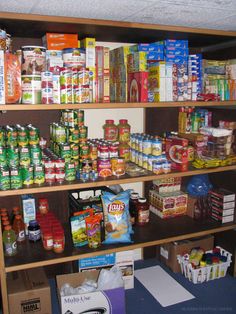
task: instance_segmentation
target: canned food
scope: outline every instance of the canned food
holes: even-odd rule
[[[171,162],[170,161],[166,161],[162,163],[162,169],[163,173],[166,173],[164,174],[169,173],[171,172]]]
[[[142,152],[138,152],[138,164],[141,168],[143,164],[143,153]]]
[[[53,104],[53,89],[49,87],[44,87],[46,88],[42,88],[41,91],[41,103],[44,104]]]
[[[158,139],[153,139],[152,142],[151,154],[154,156],[160,156],[162,153],[162,141]]]
[[[46,171],[55,169],[54,168],[55,162],[49,158],[46,158],[44,161],[45,172]]]
[[[7,126],[6,127],[6,134],[5,132],[6,136],[6,144],[10,146],[17,146],[17,129],[15,127]]]
[[[12,146],[8,146],[7,149],[7,155],[8,165],[11,166],[18,166],[19,164],[19,151],[18,147]]]
[[[91,172],[90,170],[89,176],[90,180],[95,181],[98,179],[98,172],[96,170],[92,170]]]
[[[20,147],[19,150],[19,164],[22,166],[29,166],[31,161],[30,156],[30,150],[28,146],[24,147]]]
[[[53,128],[54,138],[55,142],[60,143],[66,143],[67,141],[67,131],[65,126],[61,125],[54,125]]]
[[[45,182],[45,178],[44,167],[43,165],[35,165],[34,168],[34,183],[38,185],[40,185],[44,183]]]
[[[65,171],[65,180],[69,182],[74,181],[76,178],[76,171],[75,166],[73,162],[68,162],[67,164],[66,162]]]
[[[136,159],[135,161],[136,155],[136,150],[132,149],[130,151],[130,158],[131,162],[135,163]]]
[[[67,68],[62,68],[62,70],[60,72],[60,85],[63,86],[72,85],[72,70]]]
[[[0,146],[4,146],[5,144],[5,133],[4,129],[0,127]]]
[[[107,144],[103,143],[104,144],[99,145],[98,150],[99,154],[99,158],[106,159],[110,158],[109,157],[109,146]]]
[[[152,164],[152,169],[153,173],[157,174],[161,174],[162,172],[162,162],[160,161],[153,161]]]
[[[42,159],[42,155],[41,148],[40,149],[39,145],[31,145],[30,148],[30,153],[31,161],[33,165],[40,164]]]
[[[9,168],[5,166],[0,168],[0,190],[4,190],[2,191],[9,190],[10,188],[10,177]]]
[[[34,166],[30,165],[28,166],[22,166],[20,169],[21,175],[23,186],[28,186],[26,187],[33,185],[34,182],[33,167]]]
[[[60,144],[60,157],[66,161],[64,162],[69,162],[71,158],[71,149],[69,144],[67,143],[63,143],[65,144]]]
[[[62,50],[62,55],[64,64],[69,67],[85,67],[85,49],[77,48],[66,48]]]
[[[88,171],[82,171],[80,174],[80,180],[82,180],[84,182],[89,180],[90,178],[90,172]]]
[[[7,166],[7,151],[6,147],[2,146],[0,146],[0,166]]]
[[[82,160],[81,165],[81,169],[83,172],[87,172],[92,171],[92,160],[86,159],[88,160]]]
[[[98,162],[98,176],[101,177],[105,178],[112,175],[111,167],[111,163],[110,159],[100,159],[99,157]]]
[[[85,142],[87,139],[88,131],[88,127],[83,125],[84,126],[80,126],[79,129],[79,141],[81,142]]]
[[[75,143],[71,144],[70,143],[71,157],[71,158],[76,159],[80,158],[79,157],[79,145]]]
[[[10,181],[11,189],[18,189],[22,188],[22,181],[21,174],[18,168],[19,167],[14,167],[10,168]]]
[[[24,46],[21,48],[22,52],[22,74],[32,75],[32,74],[36,75],[40,75],[46,68],[46,49],[45,47],[35,46]]]
[[[65,160],[62,158],[57,158],[55,161],[55,169],[58,170],[56,169],[61,169],[61,170],[65,168]]]
[[[72,96],[72,85],[61,85],[60,88],[60,96],[61,104],[72,104],[73,97]]]
[[[79,143],[79,130],[77,126],[74,127],[70,128],[69,129],[69,142],[72,143]]]
[[[143,154],[148,155],[152,153],[152,141],[150,139],[146,138],[144,140],[143,138],[142,145],[142,150]]]
[[[90,159],[94,160],[98,158],[98,149],[97,145],[93,144],[90,144],[89,147],[89,155]]]
[[[55,180],[56,182],[61,184],[62,183],[64,182],[65,178],[65,172],[64,168],[59,168],[55,170]]]
[[[78,125],[79,127],[84,126],[84,110],[79,110],[77,111]]]
[[[111,158],[115,158],[119,156],[118,145],[118,143],[112,143],[114,144],[110,144],[109,147],[109,157]]]
[[[125,174],[125,159],[123,158],[112,158],[111,161],[112,174],[116,176],[120,176]]]
[[[148,155],[144,154],[143,153],[142,160],[142,167],[146,169],[148,169]]]
[[[45,182],[49,184],[51,184],[55,183],[56,179],[55,178],[55,171],[54,169],[50,169],[50,170],[45,171]]]
[[[29,144],[31,145],[35,145],[39,144],[39,129],[31,125],[29,125],[27,126],[29,138]]]
[[[47,71],[43,72],[41,72],[41,87],[42,89],[46,88],[50,88],[53,89],[53,72]]]
[[[89,155],[89,145],[85,143],[81,145],[80,148],[80,158],[83,159],[88,159]]]
[[[76,68],[72,68],[72,85],[78,85],[79,84],[78,75],[78,69]]]
[[[21,76],[22,86],[22,103],[25,104],[40,104],[41,102],[41,76],[39,75],[23,75]]]
[[[23,147],[27,146],[29,141],[28,138],[28,132],[27,128],[19,126],[21,127],[17,128],[17,141],[19,146]]]

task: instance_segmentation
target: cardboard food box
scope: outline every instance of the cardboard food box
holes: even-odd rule
[[[175,137],[171,138],[171,137],[166,139],[166,153],[167,157],[171,162],[171,166],[172,170],[185,171],[189,170],[188,169],[188,148],[187,150],[188,144],[188,140],[186,139]]]
[[[214,237],[211,235],[210,235],[202,237],[189,239],[187,240],[177,241],[161,245],[162,246],[158,247],[158,252],[157,252],[161,262],[168,266],[173,272],[181,272],[180,265],[177,260],[177,255],[181,255],[190,252],[192,248],[197,247],[199,247],[205,250],[212,250],[214,245]]]
[[[124,288],[126,289],[130,289],[134,288],[134,254],[133,250],[129,250],[131,251],[125,251],[114,253],[106,254],[89,258],[80,259],[78,262],[79,270],[80,272],[98,270],[102,268],[110,268],[114,265],[115,265],[119,266],[122,272],[124,283]]]
[[[125,314],[125,292],[124,288],[119,288],[103,291],[98,291],[76,295],[64,296],[60,296],[60,290],[63,285],[67,283],[73,287],[77,287],[83,284],[86,279],[98,281],[97,280],[100,271],[85,271],[87,272],[68,274],[64,275],[60,275],[56,277],[58,292],[58,297],[60,302],[62,314],[77,313],[95,313],[118,314]]]
[[[31,269],[24,271],[16,272],[8,274],[7,281],[8,289],[9,311],[10,314],[24,314],[22,313],[33,314],[35,313],[40,314],[51,314],[51,296],[49,283],[45,273],[42,268],[38,268],[37,271],[35,269]]]
[[[136,72],[134,73],[129,73],[128,76],[128,102],[147,102],[148,100],[148,72]]]

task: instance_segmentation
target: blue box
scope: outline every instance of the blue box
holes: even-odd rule
[[[148,51],[147,57],[147,61],[163,61],[164,59],[164,52],[160,53],[161,52],[151,51],[149,53]]]
[[[172,39],[168,39],[164,41],[164,45],[167,47],[175,47],[184,48],[188,48],[188,40],[178,40]]]

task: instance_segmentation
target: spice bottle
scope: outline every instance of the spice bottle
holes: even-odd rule
[[[134,225],[136,221],[137,217],[137,207],[139,196],[139,194],[135,192],[132,192],[130,195],[129,206],[129,210],[131,222],[132,225]]]
[[[18,213],[15,217],[13,225],[13,229],[15,232],[17,240],[17,242],[21,242],[25,241],[25,225],[22,219],[22,216],[19,214]]]
[[[54,246],[53,245],[53,235],[52,231],[49,230],[44,232],[42,237],[43,239],[43,246],[45,250],[52,250]]]
[[[129,124],[128,125],[128,120],[126,119],[121,119],[120,121],[119,119],[118,130],[118,139],[120,143],[128,143],[130,140],[130,130],[131,128]]]
[[[56,253],[62,253],[64,251],[65,245],[65,241],[64,232],[62,231],[57,231],[53,233],[53,251]]]
[[[114,123],[114,120],[105,120],[105,123],[103,127],[104,131],[104,139],[110,141],[115,142],[117,140],[118,130],[117,132],[117,127]]]
[[[16,238],[15,232],[13,231],[11,226],[9,225],[7,225],[3,233],[3,238],[4,252],[5,256],[12,256],[16,255],[17,251],[17,247]]]
[[[142,225],[147,224],[149,221],[149,207],[146,198],[139,198],[137,206],[137,224],[141,226]]]
[[[40,240],[41,238],[41,232],[40,227],[37,221],[35,220],[31,220],[30,222],[29,220],[28,233],[29,241],[34,242],[36,242]]]

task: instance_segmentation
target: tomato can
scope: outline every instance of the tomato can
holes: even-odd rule
[[[65,160],[62,158],[58,158],[56,159],[55,160],[55,167],[56,171],[58,169],[64,169],[65,167]]]
[[[111,163],[110,159],[103,159],[99,158],[98,161],[98,175],[99,177],[103,177],[104,178],[112,175],[111,164]]]
[[[55,170],[55,181],[58,183],[62,184],[64,182],[65,178],[65,172],[64,168],[58,168],[56,169]]]
[[[109,146],[107,144],[103,143],[104,144],[99,145],[98,150],[99,154],[99,158],[106,159],[110,158],[109,157]]]
[[[109,157],[111,158],[115,158],[119,156],[118,145],[120,144],[116,143],[113,143],[109,145]]]
[[[50,169],[50,170],[45,171],[45,182],[51,185],[52,184],[56,182],[55,174],[55,170],[54,169]]]

